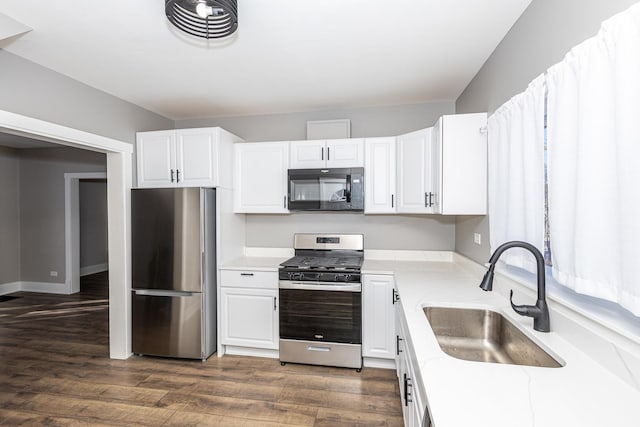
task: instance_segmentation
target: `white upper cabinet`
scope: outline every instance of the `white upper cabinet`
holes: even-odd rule
[[[249,143],[235,144],[234,149],[234,213],[288,213],[287,202],[287,176],[289,153],[287,142],[262,142],[260,143]]]
[[[232,143],[240,139],[220,128],[210,128],[186,129],[164,131],[138,132],[136,146],[138,187],[215,187],[219,186],[231,188],[232,180],[231,169]]]
[[[302,169],[307,168],[314,169],[326,167],[326,141],[322,140],[323,141],[292,141],[290,144],[290,167],[293,169]]]
[[[487,208],[487,136],[486,132],[487,114],[482,113],[447,115],[440,118],[434,128],[433,149],[434,156],[433,163],[434,198],[436,213],[448,215],[485,215]]]
[[[360,167],[364,166],[364,139],[335,139],[337,140],[303,141],[292,141],[290,144],[290,169],[296,169],[339,168]]]
[[[175,131],[171,130],[169,131],[139,132],[137,135],[136,145],[137,165],[138,187],[166,187],[175,186]]]
[[[397,207],[397,213],[435,213],[434,206],[433,173],[431,164],[433,155],[432,138],[432,128],[427,128],[397,137],[397,192],[398,196]]]
[[[327,140],[326,144],[327,155],[326,168],[339,168],[360,167],[364,166],[364,139],[337,139],[335,140]]]
[[[386,138],[366,138],[365,143],[365,203],[364,214],[373,214],[396,213],[396,137],[388,137]]]

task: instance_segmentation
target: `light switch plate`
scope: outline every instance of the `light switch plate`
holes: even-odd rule
[[[480,233],[474,233],[474,243],[478,245],[481,245],[481,237],[482,237]]]

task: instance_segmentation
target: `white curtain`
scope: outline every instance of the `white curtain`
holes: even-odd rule
[[[548,70],[548,123],[549,219],[554,279],[578,292],[615,302],[640,316],[640,3],[604,23],[598,35],[573,49],[563,61]]]
[[[529,86],[526,91],[514,97],[498,109],[488,120],[489,172],[489,204],[490,244],[492,253],[500,244],[513,240],[525,241],[537,247],[542,252],[544,248],[544,115],[544,76],[539,76]],[[501,258],[505,263],[535,272],[535,260],[530,253],[519,249],[510,249]]]

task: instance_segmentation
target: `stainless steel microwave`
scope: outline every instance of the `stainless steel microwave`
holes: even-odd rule
[[[364,211],[364,168],[336,168],[334,169],[288,169],[288,209],[294,211]]]

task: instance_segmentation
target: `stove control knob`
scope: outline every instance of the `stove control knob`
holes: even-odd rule
[[[289,273],[290,279],[293,280],[299,280],[303,279],[303,273],[299,273],[300,272],[296,273]]]
[[[351,275],[347,274],[338,274],[335,276],[335,280],[338,282],[346,282],[350,280]]]

